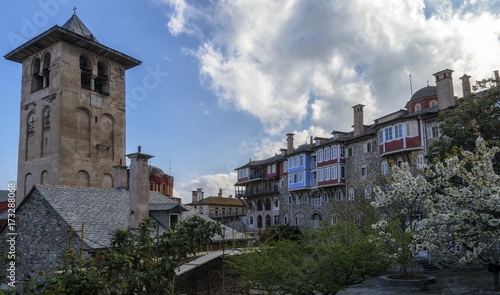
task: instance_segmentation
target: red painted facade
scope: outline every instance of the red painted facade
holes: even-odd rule
[[[169,197],[173,196],[174,179],[173,177],[163,173],[162,177],[155,174],[151,173],[150,172],[149,177],[150,189],[152,183],[154,186],[154,191],[160,192],[164,195]]]

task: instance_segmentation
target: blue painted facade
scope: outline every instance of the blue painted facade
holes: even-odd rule
[[[288,157],[288,188],[291,190],[298,189],[311,188],[311,158],[309,153],[301,153]],[[293,163],[293,165],[289,164]]]

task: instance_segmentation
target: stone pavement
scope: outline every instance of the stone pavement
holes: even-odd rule
[[[447,270],[439,270],[430,274],[436,277],[436,284],[429,285],[429,291],[425,292],[419,290],[419,288],[411,287],[384,287],[380,286],[378,277],[374,278],[370,278],[358,285],[354,285],[343,291],[336,294],[341,295],[402,295],[407,294],[438,295],[456,295],[495,294],[500,294],[500,292],[492,292],[493,276],[486,271],[469,271]]]

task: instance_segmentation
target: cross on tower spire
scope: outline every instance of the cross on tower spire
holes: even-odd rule
[[[73,9],[74,10],[74,14],[76,14],[77,7],[75,5]]]

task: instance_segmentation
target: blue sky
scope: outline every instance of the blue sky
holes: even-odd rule
[[[191,190],[201,186],[208,195],[215,195],[220,187],[226,195],[234,193],[235,168],[246,163],[249,158],[258,159],[274,155],[284,144],[286,132],[295,132],[297,144],[306,142],[310,136],[328,136],[332,130],[352,130],[352,105],[365,104],[365,125],[380,116],[403,108],[411,96],[408,76],[411,72],[414,91],[434,82],[432,74],[446,68],[454,69],[455,95],[462,96],[459,77],[466,73],[474,80],[492,76],[494,70],[500,70],[500,6],[497,1],[420,1],[416,0],[370,1],[311,0],[210,1],[162,0],[104,1],[39,0],[35,1],[2,1],[0,24],[0,54],[5,55],[19,45],[55,25],[63,25],[71,16],[75,5],[79,17],[102,44],[141,60],[142,65],[127,71],[127,152],[134,152],[140,144],[143,152],[154,155],[152,163],[175,177],[175,194],[188,203]],[[16,178],[20,97],[21,65],[0,58],[0,116],[1,154],[0,188]],[[157,85],[143,92],[143,79],[155,71]]]

